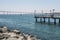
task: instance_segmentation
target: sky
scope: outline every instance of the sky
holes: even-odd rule
[[[60,0],[0,0],[0,10],[3,11],[1,10],[6,11],[4,10],[9,11],[19,11],[30,12],[34,12],[32,11],[37,10],[37,12],[41,12],[42,9],[44,12],[49,12],[49,10],[55,9],[55,11],[60,12]]]

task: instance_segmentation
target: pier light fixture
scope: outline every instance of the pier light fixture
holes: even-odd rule
[[[53,11],[54,14],[55,9],[52,9]]]
[[[34,10],[34,17],[36,14],[36,10]]]
[[[36,10],[34,10],[34,13],[36,13]]]
[[[43,9],[41,12],[43,13]]]
[[[50,12],[51,14],[51,9]]]

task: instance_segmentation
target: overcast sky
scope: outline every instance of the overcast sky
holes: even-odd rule
[[[56,11],[60,11],[60,0],[0,0],[0,10],[4,10],[13,11],[31,11],[35,10],[39,11],[44,10],[44,11],[52,9],[56,9]]]

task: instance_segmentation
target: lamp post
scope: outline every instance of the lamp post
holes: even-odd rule
[[[51,14],[51,9],[50,12]]]
[[[55,9],[52,9],[53,11],[54,14]]]
[[[43,10],[41,11],[42,13],[43,15]]]
[[[34,17],[36,14],[36,10],[34,10]]]

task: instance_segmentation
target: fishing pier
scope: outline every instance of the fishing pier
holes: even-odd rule
[[[40,20],[39,22],[42,23],[42,22],[45,23],[46,21],[46,17],[48,19],[48,23],[51,23],[50,18],[51,18],[55,21],[52,23],[56,24],[57,19],[56,21],[57,18],[59,20],[59,24],[60,24],[60,13],[41,13],[37,14],[38,13],[34,14],[35,21],[38,22],[38,17]],[[43,18],[43,22],[42,20]]]

